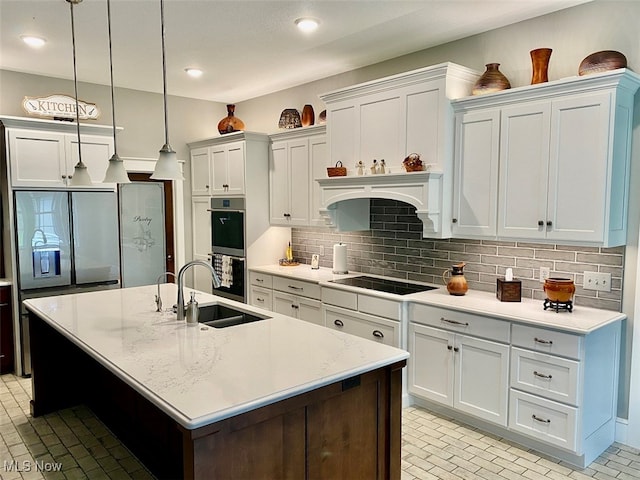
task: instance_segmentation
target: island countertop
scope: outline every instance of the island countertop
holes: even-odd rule
[[[406,351],[215,296],[199,292],[196,298],[201,305],[217,302],[272,317],[261,321],[219,329],[176,321],[173,312],[155,312],[155,285],[26,300],[27,308],[119,377],[185,428],[193,429],[285,399],[408,358]],[[172,304],[177,294],[176,284],[161,284],[161,294],[166,304]]]

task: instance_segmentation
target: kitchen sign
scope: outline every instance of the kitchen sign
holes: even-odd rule
[[[28,114],[33,115],[58,119],[63,119],[76,120],[76,98],[60,94],[55,94],[45,97],[25,97],[23,101],[23,108]],[[94,120],[100,116],[100,111],[96,104],[89,103],[79,100],[78,101],[79,118],[85,120],[89,119]]]

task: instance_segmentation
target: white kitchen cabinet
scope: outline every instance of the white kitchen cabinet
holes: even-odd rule
[[[495,236],[497,223],[496,215],[498,198],[498,158],[500,134],[500,110],[495,108],[456,114],[456,138],[455,142],[452,233],[455,237]]]
[[[248,195],[246,188],[246,174],[250,172],[254,175],[259,171],[263,171],[262,161],[266,165],[268,153],[266,149],[269,140],[267,135],[250,132],[236,132],[209,139],[189,143],[191,161],[192,195],[201,196],[207,195],[228,197]],[[250,192],[248,196],[254,196],[254,192]]]
[[[192,196],[210,196],[211,173],[210,147],[202,147],[200,148],[192,149],[190,154],[191,178],[191,190]]]
[[[192,216],[193,234],[192,238],[193,260],[200,260],[211,263],[211,216],[208,210],[210,207],[209,197],[192,197]],[[193,288],[212,294],[212,287],[211,274],[206,268],[193,268]]]
[[[400,343],[400,324],[399,322],[380,317],[329,305],[324,305],[324,324],[329,328],[372,340],[383,344],[397,347]]]
[[[270,183],[270,221],[271,225],[294,226],[307,226],[311,225],[324,226],[324,221],[320,215],[320,199],[319,186],[315,179],[325,177],[328,164],[326,145],[325,125],[293,130],[271,135],[272,144],[271,149],[269,177]]]
[[[555,81],[452,102],[456,113],[456,176],[454,192],[454,233],[461,236],[558,242],[605,246],[624,245],[626,241],[631,142],[635,91],[640,87],[640,76],[627,70],[616,70],[598,74]],[[483,177],[489,191],[483,193],[465,170]],[[495,148],[496,132],[492,128],[499,113],[499,149]],[[493,206],[496,175],[498,182],[497,208]],[[493,169],[497,157],[499,170]],[[482,165],[489,170],[482,173]]]
[[[580,335],[537,326],[514,324],[512,328],[512,340],[510,386],[509,429],[534,439],[570,452],[573,456],[572,463],[585,467],[596,458],[614,441],[617,410],[618,363],[620,344],[620,322],[615,322],[585,335]]]
[[[319,325],[324,326],[324,321],[322,316],[321,301],[297,295],[295,295],[273,290],[273,310],[274,312],[290,316]]]
[[[245,160],[244,141],[239,141],[226,144],[219,144],[211,148],[211,183],[210,194],[213,196],[220,196],[243,195],[245,192]]]
[[[327,327],[396,347],[401,347],[401,302],[395,300],[372,295],[362,294],[338,288],[322,287],[322,298],[324,323]]]
[[[507,425],[509,352],[509,345],[409,322],[408,347],[412,359],[409,369],[408,389],[411,394],[440,403],[496,424],[503,426]]]
[[[53,188],[68,187],[74,172],[74,167],[78,161],[78,146],[77,135],[62,132],[25,129],[17,129],[9,128],[8,136],[11,177],[11,186],[15,188],[27,188],[40,187]],[[114,150],[112,136],[107,136],[106,130],[104,135],[81,134],[81,146],[83,163],[87,166],[87,170],[95,187],[114,189],[115,185],[102,183],[110,159]]]
[[[250,285],[249,290],[250,305],[251,305],[271,311],[273,311],[273,292],[272,290],[253,285]]]

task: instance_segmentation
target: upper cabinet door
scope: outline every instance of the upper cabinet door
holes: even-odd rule
[[[245,193],[245,146],[244,142],[235,142],[227,145],[227,157],[228,161],[227,168],[227,185],[226,192],[231,195],[241,195]]]
[[[288,142],[284,141],[273,142],[271,149],[269,172],[270,188],[270,225],[289,225],[290,211],[290,195],[288,153]]]
[[[65,134],[38,131],[11,129],[8,130],[10,166],[11,170],[11,183],[13,187],[65,187],[67,176],[73,173],[73,165],[68,171],[65,153]]]
[[[453,235],[458,237],[477,236],[494,236],[496,232],[498,185],[498,166],[500,131],[500,110],[495,108],[467,113],[459,113],[456,117],[456,133],[454,167],[454,192],[452,230]]]
[[[115,184],[102,184],[108,165],[108,161],[113,154],[114,149],[113,140],[111,137],[93,135],[81,135],[81,150],[83,163],[87,166],[87,170],[94,185],[109,186],[109,185],[115,189]],[[73,175],[73,169],[78,161],[78,142],[76,136],[66,136],[66,145],[67,169]]]
[[[211,172],[210,171],[211,165],[208,147],[191,150],[191,177],[192,195],[199,196],[206,195],[207,197],[210,193]]]
[[[502,108],[500,137],[500,205],[498,225],[498,235],[513,238],[545,238],[547,219],[547,199],[549,144],[551,113],[551,103],[547,101],[529,103]]]
[[[609,93],[578,95],[553,102],[550,154],[548,207],[547,218],[549,223],[547,233],[548,239],[602,242],[604,238],[604,226],[617,220],[608,218],[608,189],[624,189],[624,185],[617,185],[612,181],[614,161],[609,152],[613,142],[609,126],[611,107],[611,97]],[[618,211],[622,214],[625,210],[621,205]]]
[[[303,226],[308,225],[309,221],[309,209],[311,193],[309,189],[309,146],[307,138],[289,142],[289,165],[290,179],[289,183],[290,187],[290,202],[291,224]]]

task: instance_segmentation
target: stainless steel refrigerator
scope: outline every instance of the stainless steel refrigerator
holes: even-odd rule
[[[22,304],[23,299],[72,293],[109,288],[120,288],[120,254],[117,193],[113,192],[79,191],[72,192],[56,191],[17,191],[14,193],[18,274],[21,311],[20,324],[23,374],[27,375],[31,373],[28,322],[28,315]]]

